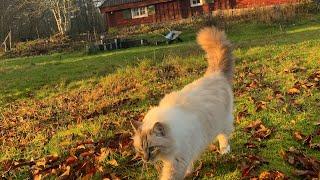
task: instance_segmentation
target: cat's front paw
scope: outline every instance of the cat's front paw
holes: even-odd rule
[[[227,147],[223,148],[220,149],[220,154],[223,154],[221,155],[226,154],[232,151],[231,150],[230,145],[229,144]]]
[[[191,176],[193,173],[193,164],[189,165],[189,166],[185,174],[185,177],[191,177]]]

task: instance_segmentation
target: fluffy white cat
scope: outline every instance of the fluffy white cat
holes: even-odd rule
[[[160,180],[179,180],[184,178],[187,174],[192,172],[192,164],[215,138],[219,140],[220,151],[221,155],[230,151],[230,147],[228,143],[228,138],[233,130],[233,100],[232,83],[234,59],[232,55],[231,43],[226,38],[225,33],[220,31],[215,28],[204,28],[198,33],[197,40],[200,45],[207,52],[208,68],[203,77],[187,85],[182,90],[170,93],[163,98],[158,106],[151,109],[146,115],[143,122],[133,122],[135,134],[133,138],[134,140],[134,146],[139,156],[145,161],[153,162],[159,160],[163,161],[163,167]]]

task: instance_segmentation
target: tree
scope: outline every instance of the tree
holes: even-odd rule
[[[59,33],[62,35],[66,35],[65,34],[70,28],[71,15],[76,11],[75,0],[42,0],[44,1],[40,1],[42,9],[45,10],[49,9],[53,15],[58,32]]]
[[[95,31],[100,32],[104,30],[104,22],[96,4],[103,1],[101,0],[0,0],[0,41],[3,41],[5,37],[11,29],[12,35],[14,41],[19,41],[32,40],[32,39],[48,37],[54,34],[69,35],[69,34],[76,35],[85,32],[91,31],[91,32]]]
[[[78,10],[74,15],[72,19],[72,24],[70,33],[73,35],[75,34],[79,34],[88,32],[103,32],[105,29],[104,19],[102,17],[95,1],[93,0],[77,0],[77,4]]]

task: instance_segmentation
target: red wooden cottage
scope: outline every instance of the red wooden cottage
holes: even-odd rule
[[[117,27],[151,23],[162,22],[170,21],[189,17],[204,14],[208,14],[212,11],[218,9],[239,8],[257,6],[268,5],[291,2],[297,0],[106,0],[100,7],[100,11],[105,15],[108,27]]]

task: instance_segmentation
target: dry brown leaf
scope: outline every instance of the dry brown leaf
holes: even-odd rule
[[[263,101],[260,101],[256,103],[256,112],[258,112],[262,110],[266,109],[267,102]]]
[[[285,176],[282,172],[278,171],[266,171],[262,172],[259,176],[259,180],[285,180],[289,178]]]
[[[315,149],[320,151],[320,143],[313,143],[308,146],[312,149]]]
[[[65,165],[70,165],[76,162],[78,159],[76,156],[71,156],[67,158],[65,162],[67,164]]]
[[[310,146],[311,143],[313,138],[313,135],[308,135],[308,137],[307,135],[303,141],[303,144]]]
[[[246,127],[245,127],[244,131],[249,132],[252,130],[256,130],[262,123],[262,121],[261,120],[257,120],[253,122],[252,122]]]
[[[288,94],[293,95],[301,93],[300,92],[300,90],[294,87],[292,89],[291,87],[288,91],[287,90]]]
[[[114,173],[112,173],[111,176],[112,180],[121,180],[121,178],[120,178]]]
[[[96,158],[98,162],[100,162],[104,161],[106,157],[110,154],[110,150],[106,148],[102,148],[100,149],[100,153]]]
[[[39,159],[36,163],[36,166],[39,167],[45,167],[46,163],[46,159],[44,158]]]
[[[251,114],[249,114],[247,109],[246,109],[242,111],[237,114],[236,121],[238,123],[240,123],[241,120],[245,118],[249,115]]]
[[[252,155],[245,155],[244,159],[241,164],[241,169],[242,177],[245,178],[251,177],[254,174],[256,174],[255,169],[263,164],[267,164],[268,162],[263,158],[258,156]]]
[[[41,174],[36,174],[38,175],[33,176],[33,180],[41,180],[42,176]]]
[[[320,161],[317,159],[316,158],[307,156],[303,153],[291,147],[290,149],[286,151],[281,153],[282,156],[288,163],[296,168],[294,172],[296,176],[308,177],[312,179],[313,178],[318,178],[318,177],[320,170]]]
[[[300,141],[304,139],[305,138],[305,134],[304,136],[301,132],[296,131],[298,132],[294,132],[293,137],[298,141]]]
[[[110,160],[107,162],[107,163],[113,166],[119,166],[118,162],[114,159]]]
[[[320,120],[319,120],[313,124],[316,126],[320,126]]]
[[[95,153],[94,152],[93,150],[89,150],[89,151],[84,152],[80,154],[80,157],[87,158],[85,157],[91,156]]]
[[[246,131],[244,132],[250,132],[250,130],[252,134],[251,138],[255,139],[259,141],[260,141],[267,138],[271,135],[272,131],[272,130],[268,128],[263,125],[261,120],[256,120],[248,125],[244,130]],[[250,147],[250,144],[246,144],[249,145]]]
[[[69,176],[70,174],[70,168],[71,170],[70,166],[66,166],[65,170],[63,174],[59,176],[61,178],[65,176]]]
[[[246,148],[251,149],[259,148],[257,146],[257,145],[251,142],[248,142],[244,144]]]
[[[267,128],[263,125],[260,125],[260,129],[259,129],[253,133],[252,137],[258,140],[259,141],[261,141],[261,139],[265,139],[270,136],[272,131],[271,130],[271,129]]]

